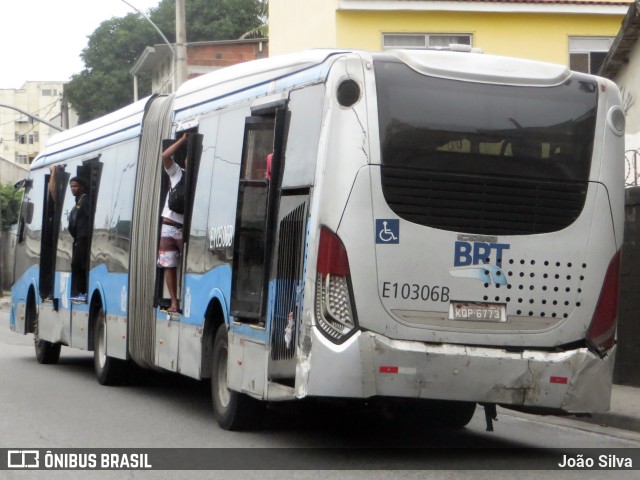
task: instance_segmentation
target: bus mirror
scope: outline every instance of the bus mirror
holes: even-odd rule
[[[22,179],[14,184],[14,188],[16,191],[22,188],[25,188],[25,190],[31,188],[33,181],[30,179]]]

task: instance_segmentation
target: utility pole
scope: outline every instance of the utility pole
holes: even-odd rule
[[[176,84],[176,90],[188,79],[187,65],[187,46],[186,23],[185,0],[176,0]]]

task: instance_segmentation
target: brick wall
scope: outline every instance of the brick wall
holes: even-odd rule
[[[626,188],[625,210],[626,212],[624,242],[622,253],[618,332],[618,349],[614,373],[614,383],[625,385],[640,386],[640,187]]]
[[[188,64],[194,66],[202,66],[225,67],[252,60],[268,57],[268,42],[261,43],[253,42],[249,43],[209,44],[190,44],[188,48]],[[190,75],[191,78],[198,75]],[[262,50],[259,49],[262,44]]]

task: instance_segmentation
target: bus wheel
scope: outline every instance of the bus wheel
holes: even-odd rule
[[[460,429],[465,427],[472,419],[476,409],[476,403],[472,402],[450,401],[433,401],[427,401],[427,404],[421,408],[423,421],[430,427],[449,429]]]
[[[127,363],[125,361],[111,357],[106,354],[106,319],[103,308],[99,308],[94,329],[94,369],[98,382],[103,385],[117,385],[122,384],[126,376]]]
[[[43,364],[56,364],[59,360],[61,349],[61,343],[53,343],[39,338],[38,320],[35,316],[35,306],[31,305],[27,307],[28,311],[27,313],[28,321],[33,322],[35,335],[35,352],[38,363]]]
[[[259,424],[265,409],[265,404],[241,393],[230,390],[227,387],[228,336],[226,326],[224,322],[218,329],[214,342],[211,376],[211,386],[214,415],[220,426],[226,430],[244,430]]]

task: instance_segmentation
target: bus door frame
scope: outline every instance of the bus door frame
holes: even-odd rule
[[[60,296],[61,289],[58,283],[62,279],[57,275],[58,255],[58,247],[62,222],[63,207],[66,194],[66,189],[70,176],[66,169],[66,165],[62,165],[61,169],[56,171],[56,179],[54,187],[56,201],[49,194],[49,183],[51,176],[50,172],[44,173],[42,225],[40,245],[39,280],[38,296],[39,294],[41,301],[38,313],[37,328],[37,338],[55,343],[60,341],[67,344],[70,340],[70,311],[65,309],[61,314],[60,309],[62,299],[62,306],[68,306]]]
[[[92,341],[89,337],[89,316],[87,312],[87,306],[91,301],[91,292],[92,288],[91,275],[91,255],[94,231],[95,229],[95,215],[101,180],[102,171],[104,164],[101,160],[101,154],[91,156],[80,163],[76,168],[76,175],[85,178],[89,182],[87,194],[90,202],[90,218],[91,232],[85,260],[87,293],[87,303],[74,304],[70,301],[71,317],[70,334],[72,347],[88,350]],[[69,284],[70,288],[66,295],[75,295],[77,287],[76,285],[77,279],[73,279],[73,272],[71,272],[71,280]]]
[[[280,100],[274,103],[252,109],[251,116],[246,118],[245,124],[236,213],[230,309],[232,315],[237,322],[253,324],[264,327],[266,323],[268,302],[269,284],[274,242],[273,235],[276,230],[282,174],[284,149],[288,118],[287,101]],[[260,187],[266,190],[266,205],[264,221],[263,240],[262,270],[259,297],[251,306],[257,307],[257,311],[244,309],[237,296],[242,274],[244,274],[240,260],[245,253],[242,242],[243,232],[242,224],[243,216],[243,205],[246,187]],[[248,131],[257,125],[273,125],[273,154],[270,167],[270,180],[266,181],[266,171],[263,188],[260,180],[248,178],[246,173]]]
[[[269,356],[269,335],[267,322],[269,313],[269,283],[272,271],[274,241],[273,237],[277,224],[286,138],[289,118],[288,99],[280,97],[275,101],[254,106],[251,110],[251,115],[245,118],[242,154],[238,184],[238,194],[234,234],[230,310],[231,320],[229,332],[229,358],[242,358],[241,363],[228,361],[227,383],[230,389],[249,393],[262,398],[266,393]],[[257,188],[265,189],[266,201],[261,243],[259,238],[255,238],[257,246],[262,244],[262,262],[249,265],[263,268],[254,278],[248,277],[246,284],[251,287],[257,286],[255,279],[259,279],[259,297],[252,302],[238,298],[240,289],[243,288],[241,275],[245,273],[245,265],[242,261],[247,245],[243,244],[245,230],[249,230],[248,225],[243,225],[243,206],[246,188]],[[271,130],[273,137],[269,182],[267,179],[267,152],[263,152],[265,169],[259,168],[253,170],[254,175],[264,171],[264,181],[251,177],[247,170],[249,132],[256,126],[273,125]],[[254,258],[260,259],[259,252]],[[253,310],[246,310],[247,305]]]
[[[51,198],[49,191],[50,173],[45,173],[44,180],[42,227],[39,272],[39,294],[43,302],[52,303],[53,309],[57,311],[59,299],[56,295],[60,293],[56,287],[57,255],[59,236],[62,224],[63,205],[69,180],[71,176],[66,170],[66,165],[62,165],[60,170],[56,170],[56,181],[54,187],[56,201]]]
[[[186,271],[191,218],[195,189],[202,153],[203,135],[198,133],[197,126],[190,125],[187,129],[177,129],[175,139],[163,140],[163,151],[184,133],[189,134],[185,155],[186,168],[185,189],[186,200],[182,230],[183,234],[183,246],[177,278],[176,292],[184,313],[185,303],[184,282]],[[159,338],[163,339],[162,343],[156,345],[155,354],[155,361],[156,365],[171,371],[178,371],[178,364],[180,335],[183,313],[165,313],[160,309],[155,309],[155,315],[156,331]],[[154,301],[155,306],[160,305],[164,299],[165,282],[163,268],[157,267]],[[164,174],[162,185],[162,194],[160,198],[159,215],[161,215],[169,189],[169,184]],[[159,222],[158,239],[160,235],[161,222]]]

